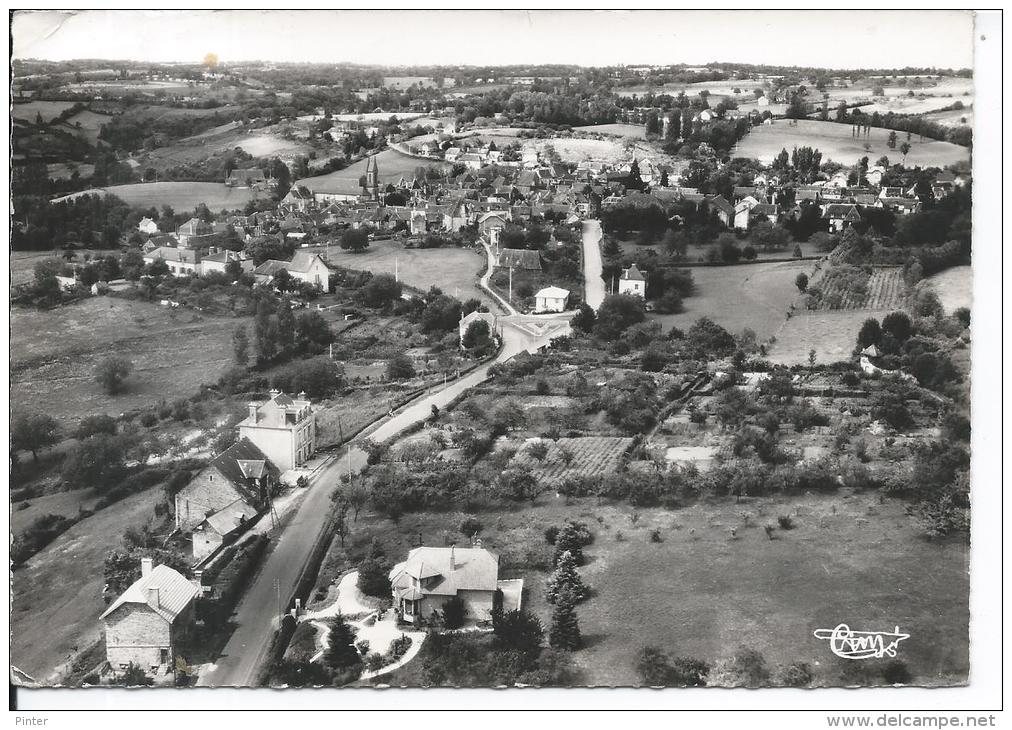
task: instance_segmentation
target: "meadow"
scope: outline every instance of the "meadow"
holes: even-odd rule
[[[700,317],[708,317],[736,335],[746,328],[753,330],[760,341],[772,336],[783,322],[789,307],[800,295],[793,281],[801,271],[811,276],[815,261],[791,261],[775,263],[759,263],[743,265],[695,267],[691,269],[697,292],[684,300],[685,311],[677,314],[649,314],[649,318],[662,324],[665,330],[675,327],[685,330]]]
[[[122,412],[194,395],[201,384],[214,382],[232,363],[231,334],[242,319],[206,317],[189,310],[176,310],[152,304],[109,297],[94,297],[48,311],[14,308],[11,312],[11,350],[14,355],[11,364],[11,403],[13,410],[46,411],[68,428],[84,416],[102,413],[117,416]],[[126,393],[109,397],[94,380],[94,368],[111,353],[123,354],[133,362],[133,372],[128,379]]]
[[[973,275],[972,266],[966,265],[951,268],[930,277],[925,281],[935,290],[946,312],[950,313],[956,309],[962,307],[972,308],[973,292]]]
[[[596,133],[626,137],[634,137],[640,139],[646,139],[646,131],[644,125],[632,124],[604,124],[573,127],[574,131],[589,133]]]
[[[34,123],[39,115],[45,122],[49,122],[64,111],[71,108],[75,102],[69,101],[48,101],[35,100],[27,102],[12,104],[11,113],[12,118]]]
[[[335,245],[330,246],[330,264],[351,269],[390,274],[396,273],[403,283],[424,291],[433,286],[440,288],[443,292],[464,300],[474,297],[482,298],[477,285],[479,273],[483,273],[487,262],[485,254],[474,250],[452,247],[433,249],[406,249],[397,241],[386,239],[371,242],[369,248],[361,253],[350,253]],[[325,249],[315,249],[325,253]]]
[[[389,148],[374,156],[379,170],[379,179],[382,184],[395,183],[403,176],[411,179],[417,167],[429,167],[445,164],[440,161],[426,160],[405,155]],[[310,177],[299,180],[294,184],[306,186],[315,192],[323,193],[330,192],[343,192],[348,186],[348,180],[356,183],[365,173],[368,158],[365,158],[343,169],[324,175]]]
[[[222,183],[178,182],[169,181],[119,185],[93,189],[56,199],[53,203],[82,195],[99,193],[115,195],[131,206],[159,208],[167,204],[177,211],[191,210],[201,203],[205,203],[212,211],[229,210],[242,210],[248,202],[255,197],[255,192],[249,189],[228,187]]]
[[[907,167],[922,166],[943,166],[969,161],[971,152],[965,147],[926,138],[921,142],[915,134],[910,141],[911,149],[904,162],[900,152],[887,146],[889,130],[873,127],[868,136],[853,137],[851,125],[809,120],[798,120],[796,125],[789,124],[787,120],[779,120],[773,124],[756,127],[736,146],[735,156],[755,158],[768,164],[785,148],[789,153],[794,147],[810,146],[821,151],[823,162],[831,160],[849,165],[866,156],[873,161],[884,155],[894,162],[903,162]],[[864,144],[871,146],[865,151]]]
[[[776,334],[776,342],[770,349],[767,358],[770,362],[786,365],[808,364],[810,351],[814,350],[817,364],[826,364],[849,359],[856,344],[857,335],[863,322],[869,318],[881,319],[893,309],[853,309],[806,311],[799,309]]]

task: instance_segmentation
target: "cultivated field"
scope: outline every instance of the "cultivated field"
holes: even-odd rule
[[[646,131],[644,125],[617,123],[619,124],[605,124],[574,127],[574,131],[589,133],[597,133],[609,135],[614,135],[622,137],[632,137],[640,139],[646,139]]]
[[[105,413],[116,416],[125,411],[193,395],[201,384],[214,382],[232,362],[231,334],[242,319],[204,317],[191,311],[173,310],[158,305],[107,297],[96,297],[44,312],[17,308],[11,310],[11,361],[12,409],[48,412],[67,428],[86,415]],[[95,366],[111,353],[123,354],[134,363],[126,392],[115,397],[106,395],[94,378]]]
[[[102,591],[104,585],[103,564],[107,551],[119,547],[124,530],[130,526],[141,526],[151,518],[154,506],[163,496],[162,489],[157,486],[118,502],[73,526],[12,574],[11,645],[11,663],[35,678],[43,680],[76,649],[83,649],[100,638],[99,616],[105,608]]]
[[[973,290],[973,278],[972,265],[952,267],[925,280],[935,291],[947,313],[950,313],[956,309],[962,307],[972,308]]]
[[[974,113],[972,108],[965,108],[961,110],[953,110],[929,113],[922,115],[925,119],[947,126],[968,126],[972,127],[974,122]]]
[[[829,285],[824,285],[821,279],[815,283],[823,289],[823,303],[833,300],[834,306],[823,307],[827,309],[880,309],[897,308],[901,306],[905,298],[906,286],[903,280],[901,267],[879,267],[874,269],[868,280],[866,293],[857,292],[844,286],[839,278],[830,279]]]
[[[440,161],[428,160],[409,156],[388,148],[374,156],[379,170],[379,179],[382,184],[395,183],[403,176],[410,178],[417,167],[429,167],[445,164]],[[323,193],[330,192],[343,192],[348,189],[349,183],[356,187],[358,180],[366,173],[367,157],[345,168],[328,174],[298,180],[295,184],[306,186],[315,192]]]
[[[244,188],[232,188],[220,183],[184,182],[153,182],[121,185],[93,189],[58,198],[54,202],[73,198],[82,195],[98,193],[115,195],[131,206],[146,207],[168,205],[177,211],[191,210],[201,203],[205,203],[212,211],[229,210],[241,210],[255,195],[254,191]]]
[[[451,296],[457,296],[462,300],[481,296],[477,284],[479,272],[483,272],[487,260],[483,251],[479,254],[476,250],[451,247],[435,249],[405,249],[400,243],[390,240],[373,241],[364,253],[352,253],[341,250],[337,245],[330,246],[330,262],[335,265],[375,273],[397,274],[403,283],[425,291],[435,285]],[[325,255],[326,249],[315,249]]]
[[[650,319],[661,322],[666,330],[672,326],[686,330],[698,318],[706,316],[732,333],[740,334],[744,328],[751,328],[762,341],[775,333],[783,321],[790,305],[799,296],[794,281],[800,271],[811,275],[815,261],[792,261],[777,263],[764,263],[728,266],[696,267],[691,269],[697,292],[684,300],[685,312],[667,315],[651,314]]]
[[[795,146],[810,146],[821,150],[823,162],[831,160],[845,164],[853,164],[866,155],[872,161],[886,154],[891,160],[902,161],[902,156],[897,149],[889,149],[887,145],[889,130],[873,127],[867,137],[853,137],[851,125],[800,119],[794,127],[785,120],[780,120],[773,124],[756,127],[737,145],[735,156],[756,158],[765,163],[771,163],[777,154],[785,147],[789,153]],[[951,143],[925,139],[921,142],[916,135],[910,140],[911,150],[904,161],[906,166],[944,166],[970,160],[969,149]],[[866,143],[870,145],[870,150],[863,149]]]
[[[874,310],[865,309],[804,311],[799,309],[776,334],[776,341],[766,358],[774,363],[788,365],[808,363],[810,350],[816,350],[816,363],[825,364],[849,359],[856,344],[857,335],[863,322],[869,318],[881,319],[893,309]]]
[[[520,466],[532,469],[540,479],[558,481],[570,476],[588,476],[613,472],[617,467],[622,455],[629,447],[632,442],[631,438],[600,436],[561,438],[555,441],[544,439],[540,441],[548,446],[548,451],[544,459],[538,460],[530,454],[529,447],[520,448],[509,464],[513,467]],[[567,464],[566,457],[567,452],[571,455],[571,459]]]

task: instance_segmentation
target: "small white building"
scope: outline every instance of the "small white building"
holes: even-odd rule
[[[157,234],[159,231],[157,222],[147,217],[142,218],[137,227],[139,232],[151,235]]]
[[[636,265],[632,264],[631,266],[623,270],[622,274],[618,281],[618,294],[631,294],[640,296],[645,298],[645,278]]]
[[[263,403],[249,402],[249,416],[238,424],[240,439],[247,438],[283,473],[300,467],[308,461],[315,451],[316,429],[316,416],[309,400],[303,392],[294,398],[276,390],[271,390],[269,399]]]
[[[568,301],[569,291],[556,286],[552,286],[539,290],[535,295],[535,313],[555,313],[565,311]]]

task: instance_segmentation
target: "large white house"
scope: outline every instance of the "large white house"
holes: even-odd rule
[[[491,616],[498,587],[499,556],[483,548],[451,548],[419,547],[410,551],[407,560],[396,565],[389,573],[392,590],[394,606],[407,622],[416,622],[420,619],[429,619],[443,611],[443,604],[451,598],[459,598],[464,602],[467,619],[488,620]]]
[[[254,270],[254,274],[260,283],[270,283],[279,270],[285,269],[291,277],[317,287],[324,293],[330,293],[330,269],[319,255],[308,251],[297,251],[291,261],[271,260],[266,261]]]
[[[316,416],[309,399],[302,392],[295,398],[277,390],[271,390],[269,399],[263,403],[249,402],[249,416],[238,424],[240,439],[249,439],[282,473],[302,466],[314,454],[316,439]]]
[[[539,290],[535,295],[535,313],[556,313],[565,311],[568,301],[569,291],[555,286],[551,286]]]

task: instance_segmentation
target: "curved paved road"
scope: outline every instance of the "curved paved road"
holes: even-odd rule
[[[273,583],[278,580],[284,606],[289,606],[299,577],[324,526],[330,509],[330,495],[337,487],[340,477],[350,470],[357,474],[366,466],[366,454],[355,445],[351,445],[323,465],[313,477],[303,502],[277,535],[277,540],[262,569],[247,590],[236,611],[235,620],[238,625],[215,664],[205,667],[198,679],[198,686],[253,686],[267,654],[277,623],[277,591]],[[445,387],[421,396],[402,408],[367,435],[374,442],[388,441],[405,429],[429,417],[433,404],[442,409],[460,394],[488,378],[489,365],[484,365]],[[532,323],[525,319],[514,324],[507,322],[503,326],[504,347],[493,363],[501,363],[524,351],[541,347],[568,328],[568,322],[560,320]]]
[[[582,240],[583,244],[584,272],[584,287],[586,303],[596,311],[604,300],[605,294],[605,284],[602,278],[603,266],[600,245],[602,234],[600,220],[590,219],[583,222]]]

